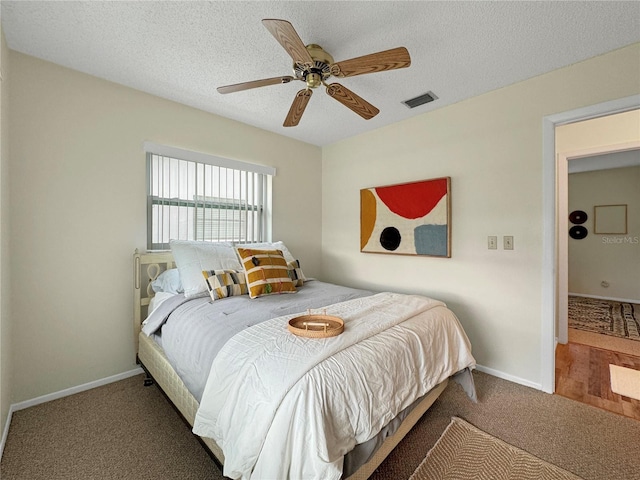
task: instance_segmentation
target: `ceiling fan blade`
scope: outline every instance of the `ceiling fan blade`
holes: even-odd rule
[[[296,78],[290,76],[283,76],[281,77],[276,77],[265,79],[258,80],[231,85],[219,87],[217,89],[218,93],[225,94],[271,85],[288,83]]]
[[[367,55],[335,63],[331,67],[331,74],[337,77],[350,77],[363,74],[373,73],[390,70],[409,67],[411,63],[409,52],[404,46],[392,49]]]
[[[327,94],[341,103],[368,121],[379,113],[379,109],[357,95],[345,87],[337,83],[334,83],[327,86]]]
[[[295,62],[302,64],[306,63],[313,65],[314,61],[291,23],[285,20],[271,19],[263,19],[262,23],[283,47]]]
[[[299,91],[296,95],[285,120],[283,124],[284,127],[290,127],[297,126],[300,120],[311,97],[312,93],[311,89],[304,89]]]

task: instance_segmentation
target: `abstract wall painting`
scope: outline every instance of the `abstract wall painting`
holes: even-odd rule
[[[361,211],[361,251],[368,253],[382,253],[451,257],[450,176],[416,182],[363,189],[360,191]]]

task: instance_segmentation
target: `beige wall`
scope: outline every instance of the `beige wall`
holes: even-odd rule
[[[306,274],[349,285],[423,293],[445,300],[459,316],[472,341],[476,357],[482,365],[534,385],[540,382],[542,191],[542,117],[640,92],[639,44],[320,149],[10,51],[11,216],[11,258],[13,374],[13,403],[133,369],[131,252],[145,246],[144,140],[275,166],[279,171],[274,183],[274,239],[283,239],[302,261]],[[452,176],[453,258],[445,259],[359,253],[359,188],[442,176]],[[515,235],[515,251],[501,249],[502,235]],[[487,235],[499,235],[500,250],[486,250]],[[0,268],[6,269],[5,237]]]
[[[3,32],[0,27],[0,72],[2,79],[0,86],[0,437],[2,439],[12,397],[12,341],[9,274],[10,266],[9,243],[9,222],[10,218],[9,201],[9,172],[8,93],[9,56]]]
[[[321,149],[92,77],[11,51],[11,113],[11,246],[14,332],[14,403],[130,370],[135,367],[132,331],[132,253],[136,247],[144,249],[146,242],[145,157],[142,146],[144,140],[276,167],[278,172],[273,182],[273,239],[283,239],[310,275],[319,275],[321,255]]]
[[[477,361],[486,368],[535,386],[541,383],[541,319],[542,224],[542,120],[546,116],[640,93],[640,43],[629,47],[362,135],[339,142],[323,149],[323,278],[356,286],[421,293],[442,299],[457,313],[471,340]],[[452,259],[365,254],[359,252],[359,190],[363,188],[438,177],[450,176],[452,180]],[[502,235],[514,235],[515,251],[503,251]],[[498,235],[500,249],[487,251],[487,235]]]
[[[569,239],[569,292],[612,298],[635,300],[640,303],[640,167],[630,167],[569,174],[569,211],[582,210],[588,214],[588,218],[584,225],[589,231],[588,237],[580,240]],[[606,235],[596,234],[594,230],[594,205],[627,204],[628,226],[626,235]],[[609,287],[601,286],[602,281],[609,282]]]
[[[640,141],[640,109],[630,111],[560,126],[556,127],[556,152],[569,157],[573,153],[591,149],[599,149],[603,147],[620,145]],[[570,160],[579,162],[581,160]],[[635,62],[640,63],[640,59]]]

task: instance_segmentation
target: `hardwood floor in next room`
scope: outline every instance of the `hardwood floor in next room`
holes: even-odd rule
[[[634,369],[640,370],[640,356],[636,356],[586,345],[571,342],[565,345],[559,343],[556,348],[556,394],[615,413],[640,420],[640,400],[622,396],[611,391],[609,365],[612,364]]]

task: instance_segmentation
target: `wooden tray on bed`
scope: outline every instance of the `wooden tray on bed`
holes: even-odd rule
[[[307,314],[290,319],[288,323],[288,330],[298,336],[313,338],[326,338],[336,336],[343,332],[344,328],[344,322],[341,318],[324,314]]]

